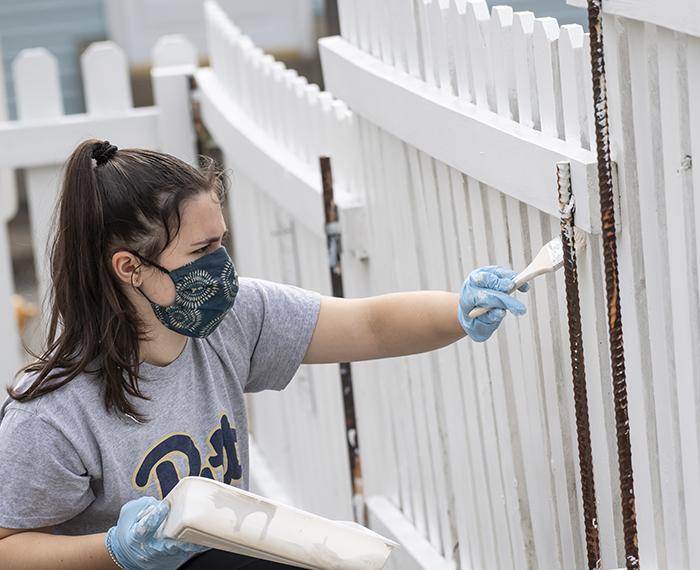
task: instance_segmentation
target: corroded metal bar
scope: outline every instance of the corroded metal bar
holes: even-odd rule
[[[566,162],[557,163],[558,196],[561,216],[560,220],[564,259],[564,265],[570,350],[572,371],[581,485],[588,565],[588,570],[598,570],[601,566],[599,538],[596,508],[596,502],[588,406],[578,280],[576,242],[574,232],[575,201],[571,189],[570,165]]]
[[[594,112],[598,165],[607,306],[615,415],[624,535],[626,566],[630,569],[639,569],[638,543],[632,460],[628,414],[627,389],[619,285],[613,185],[612,163],[610,155],[610,143],[603,39],[602,0],[588,0],[588,11],[593,84]]]
[[[346,435],[350,468],[355,520],[362,524],[366,524],[367,518],[364,506],[362,473],[352,379],[350,363],[340,363],[340,373],[346,425]],[[334,197],[332,170],[330,158],[325,156],[320,158],[322,180],[327,243],[332,290],[333,296],[342,298],[344,295],[341,258],[342,246],[338,210]]]

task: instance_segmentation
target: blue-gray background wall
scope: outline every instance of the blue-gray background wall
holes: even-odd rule
[[[79,55],[90,42],[106,39],[106,27],[102,4],[102,0],[0,0],[0,47],[2,51],[8,97],[10,117],[15,119],[14,89],[12,83],[11,62],[22,49],[41,46],[46,48],[57,57],[59,62],[65,109],[68,114],[84,111],[79,65]]]

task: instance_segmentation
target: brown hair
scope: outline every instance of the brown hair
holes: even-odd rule
[[[214,191],[219,200],[223,201],[225,190],[224,178],[211,159],[201,159],[200,170],[170,155],[142,149],[117,149],[102,141],[88,140],[79,145],[67,161],[63,183],[54,218],[50,251],[50,274],[52,285],[49,295],[50,319],[46,348],[40,356],[30,352],[36,360],[21,369],[17,375],[27,372],[38,372],[31,385],[20,392],[10,388],[9,395],[20,401],[32,400],[62,387],[81,373],[97,374],[103,379],[105,407],[141,418],[127,396],[144,398],[138,388],[139,341],[146,340],[143,322],[124,291],[111,266],[112,255],[119,250],[135,250],[148,259],[157,259],[179,232],[182,208],[187,200],[202,192]],[[88,370],[88,364],[97,364],[96,370]]]

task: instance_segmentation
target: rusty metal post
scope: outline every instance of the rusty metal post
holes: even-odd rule
[[[610,153],[610,145],[603,37],[602,0],[588,0],[588,11],[593,84],[594,110],[604,257],[609,338],[612,366],[612,375],[622,509],[626,565],[629,570],[640,568],[638,545],[632,459],[628,415],[627,389],[620,298],[614,202],[612,164]]]
[[[325,31],[327,36],[331,36],[340,35],[341,30],[340,29],[338,8],[337,1],[339,0],[325,0],[325,17],[326,29]]]
[[[577,433],[581,485],[588,565],[588,570],[598,570],[601,566],[591,443],[581,319],[577,264],[576,242],[574,232],[575,201],[571,189],[570,166],[568,162],[557,163],[558,193],[561,217],[560,223],[563,248],[569,336]]]
[[[339,363],[346,424],[346,436],[351,476],[353,506],[356,522],[366,525],[367,519],[363,495],[363,485],[361,464],[352,379],[350,363]],[[329,157],[320,157],[322,180],[328,254],[333,297],[344,298],[341,256],[342,245],[339,221],[338,209],[334,199],[334,193],[331,162]]]

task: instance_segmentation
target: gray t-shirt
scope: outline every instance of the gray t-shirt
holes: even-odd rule
[[[207,339],[189,338],[182,353],[165,368],[142,363],[140,389],[151,400],[132,400],[149,421],[139,423],[127,416],[105,410],[102,385],[98,376],[82,374],[58,390],[24,404],[9,399],[0,409],[0,528],[35,528],[53,526],[58,534],[86,534],[104,531],[115,524],[122,504],[146,494],[162,499],[183,476],[198,475],[248,489],[248,434],[243,392],[283,389],[291,381],[307,350],[318,317],[320,294],[261,280],[242,278],[235,305],[218,327]]]

